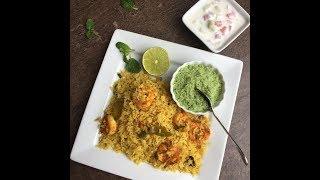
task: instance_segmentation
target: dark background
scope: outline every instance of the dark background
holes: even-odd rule
[[[210,51],[182,22],[181,18],[186,11],[198,1],[196,0],[184,0],[174,1],[160,0],[156,1],[140,0],[136,0],[136,4],[140,10],[132,12],[125,11],[120,5],[120,0],[114,0],[107,1],[103,0],[71,0],[70,3],[70,152],[73,145],[76,134],[96,77],[104,56],[106,50],[114,30],[118,28],[138,33],[205,50]],[[250,161],[250,30],[248,28],[233,42],[224,50],[220,54],[238,59],[244,62],[243,70],[231,126],[230,132],[240,144]],[[250,164],[246,168],[241,160],[235,147],[232,142],[228,140],[220,176],[220,179],[230,179],[245,180],[250,179]],[[118,176],[114,175],[79,164],[70,160],[70,179],[73,180],[125,179]],[[85,36],[85,23],[88,18],[92,18],[95,22],[95,30],[100,34],[101,38],[87,39]],[[250,14],[250,0],[237,0],[238,3]]]

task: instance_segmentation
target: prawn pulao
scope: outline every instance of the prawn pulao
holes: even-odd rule
[[[201,166],[203,156],[207,147],[209,137],[212,133],[209,128],[210,124],[208,117],[202,116],[197,116],[184,111],[176,105],[171,96],[169,88],[169,84],[163,81],[159,78],[155,78],[142,71],[134,74],[124,70],[120,74],[120,79],[113,85],[113,95],[104,115],[99,121],[99,131],[100,135],[97,147],[104,149],[111,149],[117,152],[125,154],[129,159],[138,164],[144,162],[163,170],[177,171],[189,173],[193,175],[198,174]]]

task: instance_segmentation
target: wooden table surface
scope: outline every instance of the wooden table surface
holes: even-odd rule
[[[120,5],[120,0],[71,0],[70,19],[70,90],[70,153],[72,148],[86,105],[105,53],[114,30],[118,28],[177,43],[209,51],[210,51],[201,41],[186,28],[181,19],[183,15],[198,0],[135,0],[135,1],[140,10],[132,12],[126,12]],[[220,54],[235,58],[243,61],[244,65],[232,121],[230,132],[241,145],[250,161],[250,52],[250,30],[248,28],[232,43],[224,50]],[[246,167],[242,162],[235,147],[230,139],[228,140],[220,176],[220,180],[245,180],[250,179],[250,164]],[[103,180],[110,179],[114,180],[127,179],[104,172],[75,162],[70,160],[70,180]],[[95,30],[100,34],[101,38],[92,39],[88,40],[85,36],[85,23],[88,18],[94,19],[95,23]],[[237,0],[237,1],[250,15],[250,0]]]

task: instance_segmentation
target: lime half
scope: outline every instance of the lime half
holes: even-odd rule
[[[170,63],[169,59],[168,54],[165,49],[158,47],[152,47],[154,48],[149,48],[143,55],[142,59],[142,63],[145,70],[150,74],[155,76],[159,76],[164,74],[169,69]]]

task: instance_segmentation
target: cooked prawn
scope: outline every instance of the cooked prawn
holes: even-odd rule
[[[190,125],[189,132],[188,130],[190,140],[194,142],[199,145],[201,145],[204,141],[208,139],[210,135],[210,130],[207,126],[200,123],[190,122],[189,125]]]
[[[174,116],[173,121],[173,123],[176,128],[184,127],[188,124],[187,123],[190,119],[190,118],[187,114],[186,112],[182,111],[183,112],[179,112]]]
[[[155,88],[149,85],[143,84],[141,84],[136,90],[133,95],[133,100],[136,106],[142,110],[147,110],[155,100],[157,93]]]
[[[167,165],[171,165],[178,162],[180,160],[180,156],[181,150],[180,148],[172,145],[172,142],[167,140],[168,141],[165,141],[159,145],[156,153],[157,157],[157,159],[161,162],[166,164]]]
[[[117,129],[117,123],[114,119],[112,115],[107,115],[106,118],[106,129],[105,129],[107,134],[110,135],[112,135],[116,133]]]

